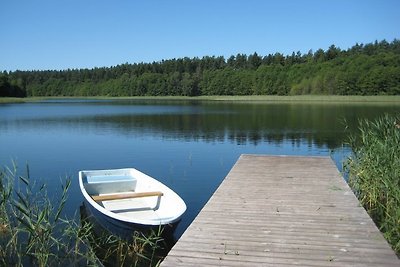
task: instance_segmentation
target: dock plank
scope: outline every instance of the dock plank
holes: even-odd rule
[[[399,260],[340,174],[330,157],[311,157],[242,155],[216,191],[161,264],[163,266],[307,266],[400,266]]]

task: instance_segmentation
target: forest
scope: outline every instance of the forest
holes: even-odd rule
[[[157,62],[147,63],[122,64],[117,66],[86,69],[11,71],[0,72],[0,97],[81,96],[189,96],[212,95],[296,95],[305,94],[348,95],[400,95],[400,41],[396,39],[391,42],[383,41],[365,44],[356,44],[345,51],[332,44],[327,50],[320,49],[303,54],[299,52],[286,55],[279,53],[264,55],[259,55],[255,52],[249,55],[243,54],[233,55],[226,59],[222,56],[205,56],[201,58],[183,58],[163,60]]]

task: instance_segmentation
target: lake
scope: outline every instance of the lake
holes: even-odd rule
[[[18,165],[18,169],[23,173],[28,163],[31,176],[43,183],[47,183],[51,195],[61,191],[61,182],[70,176],[73,180],[65,212],[67,217],[79,216],[79,207],[83,200],[79,190],[77,177],[79,170],[104,169],[134,167],[164,183],[179,194],[185,201],[188,208],[176,232],[176,237],[180,236],[205,204],[237,160],[241,154],[296,155],[331,156],[340,170],[343,159],[351,152],[345,144],[349,134],[356,132],[358,120],[362,118],[372,119],[385,113],[400,114],[400,104],[380,103],[258,102],[244,102],[185,100],[53,100],[31,103],[0,105],[0,165],[10,166],[13,159]]]

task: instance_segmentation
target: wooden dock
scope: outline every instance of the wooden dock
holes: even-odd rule
[[[171,266],[332,266],[400,266],[400,261],[352,192],[329,157],[298,157],[242,155],[216,191],[161,264],[162,267]]]

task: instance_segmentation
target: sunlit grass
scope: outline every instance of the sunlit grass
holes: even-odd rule
[[[7,97],[0,97],[0,104],[5,103],[22,103],[27,102],[25,101],[29,98],[23,98]]]
[[[197,98],[202,99],[214,100],[227,101],[267,101],[271,102],[275,101],[280,102],[351,102],[349,103],[358,102],[396,102],[400,103],[400,96],[352,96],[330,95],[301,95],[289,96],[267,95],[250,95],[248,96],[202,96]]]
[[[362,120],[359,125],[359,136],[352,137],[350,144],[353,150],[353,154],[347,162],[346,169],[349,173],[349,183],[353,190],[376,224],[382,232],[395,251],[400,255],[400,148],[400,117],[392,117],[386,115],[374,121]]]
[[[193,101],[197,100],[214,101],[233,101],[238,102],[242,101],[265,102],[299,102],[328,103],[383,103],[400,103],[400,95],[394,96],[361,96],[355,95],[351,96],[331,95],[299,95],[289,96],[267,95],[249,95],[247,96],[198,96],[194,97],[180,96],[145,96],[123,97],[109,97],[105,96],[91,97],[38,97],[16,98],[6,98],[4,97],[0,98],[0,103],[12,103],[35,102],[45,100],[70,99],[72,100],[76,99],[101,100],[158,100],[162,101],[167,100],[186,101],[188,100]]]

